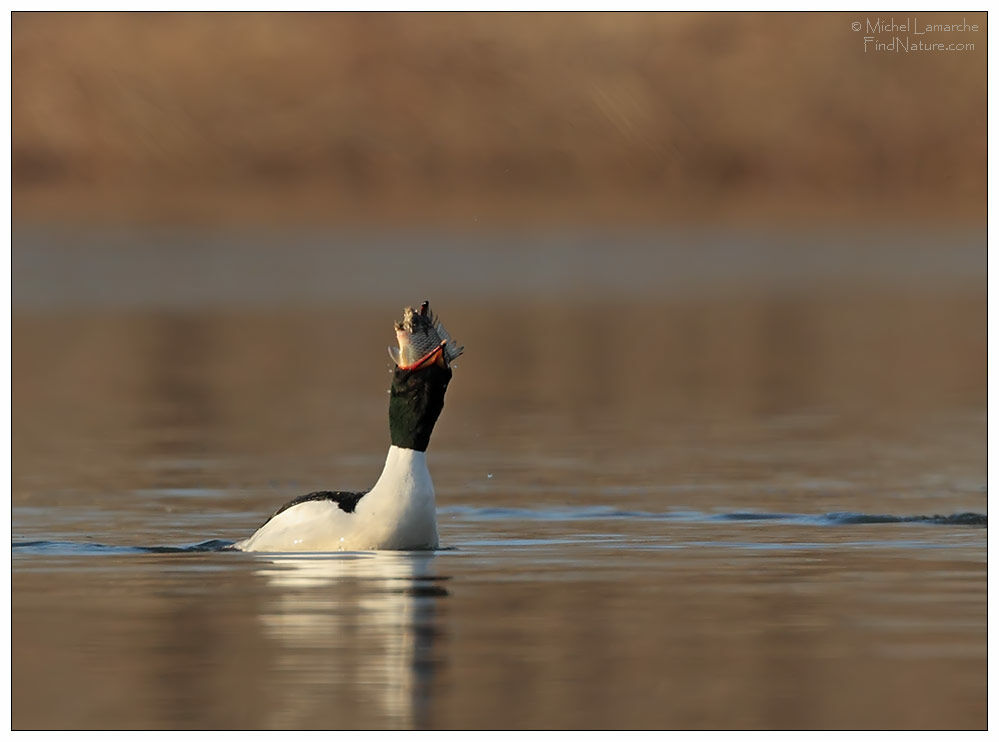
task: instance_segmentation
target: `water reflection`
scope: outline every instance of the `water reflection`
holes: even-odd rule
[[[448,579],[436,573],[433,554],[394,552],[370,552],[330,555],[263,555],[257,572],[273,590],[273,597],[265,603],[258,615],[266,634],[278,647],[273,673],[290,681],[279,684],[284,696],[274,699],[267,726],[274,728],[297,728],[330,725],[330,703],[343,706],[343,726],[425,727],[433,676],[437,665],[434,642],[443,635],[437,600],[449,595],[442,583]]]
[[[190,447],[190,437],[216,423],[219,417],[218,400],[212,387],[214,377],[210,374],[213,358],[219,350],[218,329],[216,323],[191,314],[158,313],[147,316],[142,324],[132,323],[124,329],[139,336],[128,339],[137,350],[138,379],[136,391],[144,403],[136,406],[142,417],[137,423],[162,434],[152,442],[167,452],[176,447],[177,432],[183,432],[182,441]]]

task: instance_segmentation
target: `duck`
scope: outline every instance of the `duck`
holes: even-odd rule
[[[316,491],[298,497],[278,508],[269,519],[249,537],[232,545],[234,550],[249,552],[311,552],[389,550],[433,550],[439,547],[435,492],[427,462],[427,448],[436,423],[443,409],[445,394],[452,377],[451,363],[465,350],[454,341],[430,309],[428,300],[417,308],[405,307],[401,321],[395,323],[397,346],[388,348],[394,365],[389,398],[389,429],[391,442],[381,474],[369,491]]]

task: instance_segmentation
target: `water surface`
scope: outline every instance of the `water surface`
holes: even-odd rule
[[[12,721],[14,728],[984,728],[986,721],[986,292],[977,249],[956,239],[948,253],[859,237],[836,254],[834,239],[775,242],[702,240],[713,258],[684,259],[682,238],[525,244],[475,246],[483,273],[457,243],[438,244],[427,265],[390,240],[340,245],[337,261],[313,245],[205,239],[199,252],[163,237],[120,236],[86,260],[72,250],[96,243],[40,232],[15,240],[12,429]],[[442,550],[429,554],[251,555],[181,548],[244,538],[284,501],[313,489],[370,487],[384,459],[391,324],[402,305],[429,296],[465,349],[428,455],[438,494]],[[374,278],[396,259],[404,259],[409,280]],[[323,276],[296,302],[293,278],[312,272]],[[441,273],[450,254],[468,281]],[[154,254],[153,270],[133,258]]]

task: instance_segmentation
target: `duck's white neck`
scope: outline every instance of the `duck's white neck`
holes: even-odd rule
[[[397,549],[436,548],[438,541],[434,488],[427,465],[425,452],[393,445],[389,449],[382,473],[370,492],[362,498],[358,505],[357,512],[378,524],[377,528],[384,531],[378,540],[379,548]]]
[[[381,475],[371,490],[371,494],[382,491],[389,491],[404,495],[411,495],[423,494],[433,499],[434,495],[433,487],[426,461],[426,452],[390,445]]]

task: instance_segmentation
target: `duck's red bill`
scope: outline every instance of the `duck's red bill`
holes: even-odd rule
[[[443,359],[444,343],[442,344],[418,360],[410,364],[397,364],[400,370],[416,370],[439,362]]]

